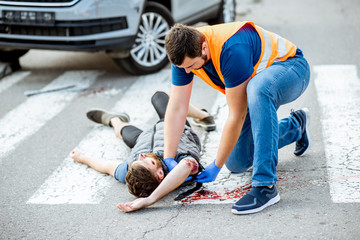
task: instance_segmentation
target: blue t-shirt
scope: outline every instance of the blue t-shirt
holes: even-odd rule
[[[220,68],[224,78],[225,86],[220,79],[211,60],[206,64],[203,68],[213,82],[217,85],[223,88],[231,88],[239,85],[248,79],[252,75],[254,68],[260,57],[261,53],[261,40],[255,29],[250,25],[246,25],[242,28],[224,43],[220,57]],[[192,82],[194,74],[192,72],[186,73],[185,69],[172,65],[172,83],[177,86],[183,86]]]

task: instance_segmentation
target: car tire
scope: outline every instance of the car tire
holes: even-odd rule
[[[14,62],[18,61],[18,59],[29,51],[28,49],[25,50],[19,49],[15,50],[8,50],[10,51],[4,50],[0,50],[0,62]]]
[[[158,71],[167,65],[169,61],[165,49],[165,37],[170,28],[174,24],[174,20],[169,10],[161,4],[153,2],[148,2],[142,15],[137,35],[128,57],[124,58],[114,58],[114,61],[126,71],[135,75],[140,75],[153,73]]]
[[[216,17],[216,18],[210,20],[207,22],[211,25],[215,24],[226,23],[235,21],[236,15],[236,1],[234,0],[222,0],[221,5],[221,7]]]

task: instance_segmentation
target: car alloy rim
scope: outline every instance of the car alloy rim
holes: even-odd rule
[[[133,46],[130,52],[133,59],[139,64],[146,67],[151,67],[156,65],[160,63],[166,57],[165,42],[165,37],[170,28],[168,22],[159,14],[153,12],[143,13],[141,22],[138,33]]]
[[[225,23],[234,21],[235,17],[235,5],[234,0],[224,0],[223,5],[223,11],[224,21]]]

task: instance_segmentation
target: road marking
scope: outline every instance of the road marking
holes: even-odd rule
[[[323,65],[314,67],[314,73],[316,74],[315,85],[317,90],[318,100],[322,110],[322,116],[321,118],[323,130],[325,150],[327,161],[330,186],[330,191],[333,202],[337,203],[360,202],[360,160],[360,109],[360,80],[357,75],[356,65]]]
[[[69,155],[63,162],[27,202],[27,204],[99,204],[108,190],[115,181],[112,177],[98,172],[82,164],[74,162]],[[170,70],[165,70],[158,73],[141,77],[128,89],[124,93],[123,97],[119,100],[111,110],[111,112],[127,112],[131,118],[131,123],[143,129],[150,124],[145,122],[156,114],[151,104],[150,100],[153,93],[157,90],[168,90],[169,86]],[[99,158],[111,160],[118,160],[125,161],[131,152],[122,141],[116,138],[111,128],[103,126],[96,126],[79,144],[76,148],[86,154],[95,158]]]
[[[175,204],[185,203],[188,204],[223,204],[234,203],[250,189],[251,183],[251,172],[239,173],[232,173],[224,166],[214,182],[206,183],[203,184],[203,189],[195,192],[180,202],[175,202]],[[228,107],[225,95],[219,93],[210,112],[215,118],[217,127],[215,131],[204,134],[201,139],[202,145],[201,163],[205,167],[211,163],[215,159],[220,141],[224,125],[228,115]]]
[[[1,79],[0,80],[0,93],[4,91],[25,78],[32,73],[29,71],[20,71],[12,74]]]
[[[77,94],[76,92],[56,92],[34,96],[29,98],[24,102],[4,116],[0,121],[0,161],[12,151],[16,148],[18,144],[28,137],[36,132],[52,118],[57,115],[60,111],[66,107]],[[41,90],[53,89],[75,84],[79,87],[89,87],[96,79],[100,72],[96,71],[69,71],[60,76],[47,85]]]

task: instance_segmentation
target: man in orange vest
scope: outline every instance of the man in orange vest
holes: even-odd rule
[[[275,186],[277,180],[276,169],[278,161],[278,149],[296,141],[294,155],[303,156],[310,147],[310,140],[308,132],[309,118],[309,111],[305,108],[292,112],[289,117],[278,120],[277,115],[277,110],[281,105],[294,101],[303,93],[309,84],[310,74],[309,66],[300,49],[292,43],[274,33],[265,30],[251,22],[234,22],[225,24],[195,28],[181,24],[177,24],[172,27],[166,38],[166,48],[168,56],[172,64],[172,80],[171,97],[165,114],[164,155],[168,162],[173,160],[184,127],[190,99],[194,73],[212,87],[226,95],[229,112],[223,131],[216,158],[197,178],[197,182],[209,182],[214,181],[224,164],[231,172],[244,172],[253,165],[252,188],[250,192],[235,203],[231,210],[235,214],[246,214],[258,212],[269,206],[278,202],[280,198]]]

